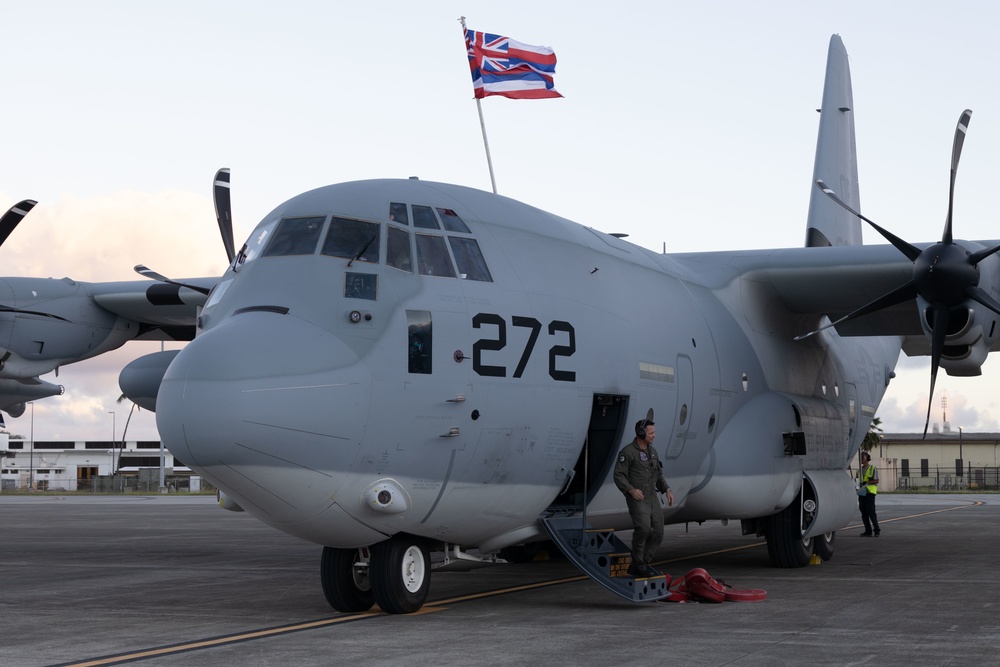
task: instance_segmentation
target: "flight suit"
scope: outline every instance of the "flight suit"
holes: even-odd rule
[[[638,443],[634,440],[620,450],[614,473],[614,482],[625,496],[628,509],[633,522],[634,531],[632,542],[633,559],[640,568],[648,565],[662,541],[664,528],[662,509],[657,492],[667,493],[669,487],[663,475],[662,464],[654,447],[649,445],[645,450],[640,449]],[[643,501],[636,501],[628,492],[633,488],[641,490],[644,495]]]

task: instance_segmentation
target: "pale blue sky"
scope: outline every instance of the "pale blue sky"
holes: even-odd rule
[[[211,209],[210,181],[218,166],[232,167],[236,235],[240,240],[274,205],[308,188],[360,178],[416,176],[488,189],[490,185],[458,17],[466,14],[469,27],[555,48],[559,61],[555,83],[565,99],[533,101],[488,98],[482,103],[500,192],[604,231],[627,232],[640,245],[679,251],[801,245],[804,231],[824,66],[830,34],[840,33],[852,60],[863,212],[912,243],[939,239],[947,204],[948,165],[955,122],[964,107],[974,111],[956,189],[956,237],[1000,238],[994,185],[1000,138],[998,11],[991,2],[547,2],[220,2],[6,1],[1,12],[5,33],[0,48],[6,94],[0,124],[0,207],[28,197],[41,203],[0,251],[6,275],[68,276],[86,280],[134,279],[130,268],[140,261],[174,277],[220,273],[225,263]],[[128,410],[115,404],[118,368],[150,347],[130,344],[121,353],[61,370],[66,396],[36,404],[35,438],[108,438],[114,409],[119,435]],[[999,369],[991,362],[983,379],[938,378],[938,394],[950,395],[949,422],[969,429],[1000,430]],[[925,358],[906,362],[879,413],[890,432],[922,429],[929,362]],[[155,438],[155,420],[143,413],[130,427],[129,437]],[[28,433],[28,415],[7,421],[11,431]]]

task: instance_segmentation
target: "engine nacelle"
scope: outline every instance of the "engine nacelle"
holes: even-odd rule
[[[945,342],[940,361],[940,367],[952,376],[977,376],[981,374],[981,368],[998,336],[998,322],[1000,315],[972,299],[968,299],[958,308],[951,310]],[[929,342],[933,336],[934,309],[924,298],[918,296],[917,301],[920,314],[920,324]],[[992,271],[984,271],[980,285],[991,285]]]
[[[141,408],[155,412],[156,400],[160,384],[168,367],[180,350],[168,350],[138,357],[123,368],[119,376],[119,386],[125,396]]]

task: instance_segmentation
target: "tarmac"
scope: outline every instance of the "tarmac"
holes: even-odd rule
[[[676,577],[697,566],[738,589],[765,589],[764,602],[629,603],[584,577],[565,559],[493,566],[468,572],[433,572],[428,604],[414,615],[340,614],[326,604],[319,581],[320,548],[268,528],[248,515],[220,510],[211,496],[0,496],[0,666],[144,664],[148,666],[387,665],[565,665],[866,665],[891,666],[996,664],[1000,642],[999,495],[878,495],[881,538],[861,538],[858,524],[839,531],[832,560],[798,569],[770,568],[764,540],[741,534],[738,521],[668,526],[657,567]]]

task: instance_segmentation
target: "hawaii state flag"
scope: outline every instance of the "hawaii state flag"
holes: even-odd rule
[[[562,97],[554,88],[556,56],[550,47],[527,45],[503,36],[466,29],[466,45],[474,87],[475,98],[483,98],[490,95],[498,95],[514,99],[536,99]]]

